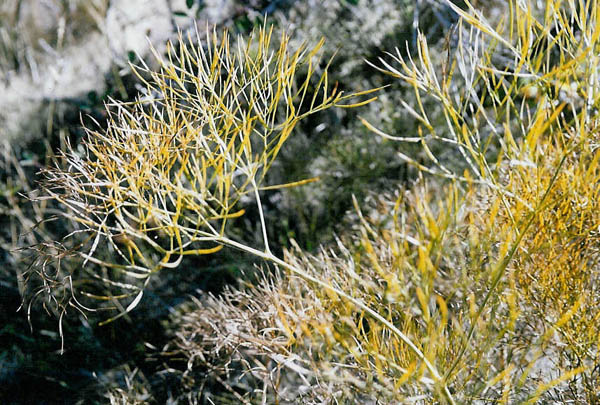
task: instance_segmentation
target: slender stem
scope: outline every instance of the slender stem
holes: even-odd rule
[[[258,188],[254,178],[252,180],[252,184],[254,188],[255,195],[257,206],[259,211],[259,215],[261,224],[262,233],[264,244],[266,254],[271,254],[270,248],[269,246],[267,232],[266,227],[263,210]]]
[[[442,384],[445,397],[450,404],[456,404],[444,380],[439,373],[434,365],[428,360],[420,349],[401,331],[391,322],[359,300],[351,296],[339,289],[311,275],[305,271],[288,263],[268,252],[264,252],[247,246],[223,236],[218,239],[223,244],[249,253],[287,269],[292,272],[301,277],[324,288],[329,289],[350,302],[384,325],[401,339],[425,365],[436,381]]]
[[[471,323],[467,337],[458,355],[446,373],[444,378],[445,384],[460,362],[466,351],[474,333],[476,325],[480,317],[487,305],[492,295],[495,291],[507,269],[509,264],[514,256],[522,240],[534,221],[535,217],[540,211],[554,184],[567,157],[573,150],[568,150],[563,156],[550,181],[542,197],[539,201],[535,209],[528,216],[522,228],[518,232],[517,238],[507,253],[500,262],[494,272],[495,274],[492,283]]]

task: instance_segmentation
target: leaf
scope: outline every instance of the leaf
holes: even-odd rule
[[[187,5],[188,9],[191,9],[193,7],[195,0],[186,0],[186,7]]]

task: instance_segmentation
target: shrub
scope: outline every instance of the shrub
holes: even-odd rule
[[[598,360],[597,219],[596,192],[598,187],[597,108],[598,2],[579,4],[548,1],[541,10],[535,4],[510,1],[505,18],[494,27],[468,2],[465,10],[452,6],[461,17],[455,36],[449,38],[448,54],[436,67],[424,37],[419,37],[417,55],[413,58],[397,53],[377,62],[381,69],[414,87],[416,105],[404,104],[421,126],[415,137],[381,134],[401,141],[421,143],[428,162],[403,153],[398,156],[430,177],[393,197],[375,199],[370,215],[355,213],[356,233],[314,256],[293,249],[280,265],[291,272],[287,277],[276,277],[260,286],[247,286],[218,298],[205,297],[194,311],[182,318],[180,331],[174,343],[188,359],[188,373],[206,369],[225,386],[243,391],[248,402],[317,403],[480,402],[533,403],[538,401],[598,403]],[[432,151],[452,148],[464,164],[438,158]],[[442,121],[423,105],[431,97],[442,107]]]
[[[61,318],[69,306],[84,312],[89,309],[86,299],[111,302],[119,314],[106,321],[111,321],[127,313],[138,304],[152,276],[162,269],[178,267],[184,256],[211,254],[226,245],[271,259],[260,199],[260,191],[298,185],[312,180],[279,185],[263,186],[265,175],[298,122],[318,111],[334,106],[353,107],[343,101],[372,92],[344,95],[329,84],[327,68],[319,75],[314,74],[322,41],[313,48],[302,46],[294,51],[288,49],[289,38],[283,34],[277,47],[273,47],[272,30],[261,28],[246,42],[231,44],[226,31],[220,40],[216,33],[207,33],[208,49],[202,48],[200,36],[181,38],[178,46],[169,45],[166,60],[155,54],[162,68],[156,73],[143,66],[135,70],[147,86],[146,95],[134,103],[112,103],[106,132],[88,130],[88,138],[81,151],[68,147],[54,167],[45,171],[44,194],[40,199],[61,203],[63,211],[56,214],[67,219],[73,228],[61,239],[37,245],[38,259],[28,281],[40,280],[41,286],[32,298],[43,297]],[[227,222],[244,214],[241,204],[254,198],[257,203],[264,240],[264,250],[253,249],[227,237]]]
[[[598,4],[595,0],[579,4],[548,1],[541,10],[529,2],[509,1],[506,17],[494,27],[466,1],[465,11],[447,2],[462,18],[453,35],[448,37],[447,57],[435,65],[425,38],[419,35],[416,56],[403,56],[399,51],[373,64],[414,88],[416,105],[403,104],[418,123],[418,133],[410,137],[386,134],[365,120],[367,127],[388,138],[422,145],[425,161],[401,152],[399,157],[429,178],[395,194],[374,199],[367,215],[357,205],[353,218],[355,234],[341,236],[337,244],[310,256],[296,247],[280,258],[270,252],[260,201],[260,183],[286,137],[289,119],[274,129],[272,144],[259,135],[255,146],[246,126],[223,125],[237,120],[227,114],[231,107],[256,113],[252,100],[259,100],[257,120],[247,121],[245,113],[238,119],[246,125],[269,124],[260,106],[267,96],[220,103],[180,84],[193,79],[168,62],[153,78],[159,98],[151,98],[149,112],[138,105],[132,113],[121,106],[107,133],[90,142],[83,160],[74,154],[65,157],[78,172],[52,170],[49,177],[58,181],[60,193],[49,187],[50,196],[69,206],[89,237],[92,253],[97,240],[104,239],[120,257],[118,264],[83,252],[83,259],[145,282],[156,269],[174,266],[185,253],[203,254],[222,244],[249,252],[280,269],[257,284],[228,290],[220,297],[202,296],[195,309],[178,317],[179,330],[170,347],[184,357],[187,368],[180,376],[184,398],[212,401],[214,396],[204,393],[204,383],[222,385],[233,402],[328,403],[469,402],[598,402],[598,289],[597,259],[598,117]],[[225,224],[239,212],[232,208],[250,192],[258,205],[265,249],[252,248],[227,237]],[[225,132],[226,142],[208,148],[201,143],[189,155],[169,143],[194,146],[199,132],[189,127],[214,109],[215,128],[240,128],[238,133]],[[323,94],[322,109],[339,103],[341,96],[327,92],[327,73],[321,75],[315,94]],[[284,97],[285,113],[303,111],[290,100],[302,100],[306,86]],[[146,158],[146,150],[131,140],[133,134],[157,141],[146,143],[158,152]],[[133,309],[142,294],[137,286],[121,314]],[[133,285],[100,276],[101,283],[125,290]],[[426,97],[441,105],[441,118],[425,107]],[[440,159],[432,151],[454,149],[457,159]],[[182,45],[177,63],[189,66],[189,49]],[[241,55],[268,55],[251,47]],[[130,171],[149,161],[157,162],[142,171]],[[111,168],[99,183],[98,168]],[[262,63],[245,65],[251,72]],[[209,164],[193,157],[198,152]]]
[[[493,301],[508,297],[520,304],[516,313],[506,319],[507,330],[513,335],[509,342],[504,342],[504,332],[486,344],[497,341],[497,350],[531,350],[531,355],[517,361],[512,353],[501,359],[503,366],[481,380],[489,379],[484,393],[505,378],[503,393],[505,401],[523,400],[534,401],[550,388],[563,383],[555,392],[560,400],[572,399],[594,402],[598,399],[597,310],[595,227],[598,221],[592,195],[598,187],[596,140],[597,124],[597,68],[596,64],[598,3],[592,2],[578,6],[550,1],[540,10],[530,3],[510,3],[508,18],[494,28],[472,7],[465,11],[454,8],[472,28],[466,31],[460,26],[455,60],[444,66],[439,76],[429,61],[426,43],[421,37],[418,60],[406,62],[398,57],[399,69],[386,64],[387,72],[412,84],[416,92],[432,94],[444,107],[447,126],[444,130],[429,125],[428,113],[419,104],[411,109],[423,128],[422,143],[427,149],[429,142],[442,142],[455,147],[470,167],[464,175],[452,173],[431,157],[432,166],[420,167],[427,172],[465,184],[474,197],[483,202],[484,211],[464,219],[475,231],[469,230],[471,240],[488,246],[486,264],[477,267],[488,284],[477,299],[464,342],[446,372],[446,380],[459,379],[474,363],[460,365],[466,353],[485,356],[487,351],[473,344],[473,337],[481,333],[487,314],[498,314]],[[541,376],[536,390],[528,391],[526,381],[537,373]],[[551,357],[560,359],[551,365]]]

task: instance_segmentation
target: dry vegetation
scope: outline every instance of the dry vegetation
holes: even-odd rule
[[[345,101],[370,92],[342,95],[330,81],[327,68],[316,73],[321,44],[291,50],[286,34],[276,41],[271,31],[259,28],[247,42],[208,33],[206,50],[198,45],[200,38],[180,38],[178,46],[171,46],[157,73],[140,66],[136,70],[147,85],[146,94],[133,104],[113,102],[107,131],[90,131],[82,149],[69,148],[46,173],[43,201],[62,206],[66,237],[36,245],[40,257],[29,275],[31,293],[61,316],[71,307],[84,312],[92,302],[107,302],[94,308],[116,310],[110,321],[136,308],[150,279],[177,269],[184,256],[210,254],[223,247],[234,248],[259,258],[265,273],[256,281],[244,281],[218,295],[203,294],[173,314],[174,338],[155,355],[164,360],[185,365],[160,371],[175,381],[170,397],[190,403],[561,403],[600,403],[598,252],[600,156],[598,150],[600,4],[595,0],[579,3],[550,0],[542,5],[510,0],[505,17],[492,25],[468,1],[463,9],[449,3],[461,20],[447,36],[443,52],[430,47],[422,34],[415,39],[416,51],[412,56],[398,50],[368,63],[414,90],[402,105],[417,124],[415,135],[385,133],[371,115],[361,121],[377,138],[416,145],[397,156],[420,173],[410,187],[390,187],[388,194],[374,194],[346,216],[347,227],[332,244],[311,255],[295,244],[280,257],[271,250],[261,196],[266,190],[305,184],[297,178],[284,185],[265,185],[266,174],[300,119],[333,106],[358,107],[371,101]],[[229,235],[229,226],[254,203],[263,243],[253,247]],[[107,394],[113,404],[152,401],[145,375],[132,371],[126,385]]]
[[[345,100],[367,94],[373,91],[344,95],[329,83],[327,70],[317,77],[314,68],[322,42],[311,48],[301,47],[294,51],[288,50],[289,37],[282,36],[277,47],[271,48],[272,31],[262,28],[245,43],[240,39],[231,46],[226,32],[220,40],[215,33],[207,32],[208,50],[192,44],[201,42],[200,36],[181,38],[179,47],[169,46],[166,61],[157,55],[161,65],[160,72],[151,72],[145,67],[137,68],[138,76],[147,83],[146,95],[133,104],[114,102],[107,131],[89,131],[83,154],[69,147],[54,167],[45,172],[44,195],[39,199],[59,202],[66,210],[56,213],[72,223],[73,229],[61,239],[37,245],[39,257],[28,280],[39,280],[40,287],[34,296],[53,303],[61,317],[70,306],[84,312],[91,309],[83,301],[83,297],[113,303],[121,316],[133,309],[139,302],[151,277],[163,269],[175,269],[186,256],[214,253],[224,246],[259,252],[228,238],[227,222],[243,215],[242,200],[254,199],[258,207],[264,241],[262,256],[271,256],[260,199],[260,191],[288,187],[315,180],[311,179],[289,184],[262,186],[266,173],[298,122],[310,115],[333,106],[350,107],[362,104],[342,104]],[[83,274],[74,274],[73,266],[81,266]],[[109,290],[98,293],[96,285]],[[303,76],[297,88],[297,74]]]

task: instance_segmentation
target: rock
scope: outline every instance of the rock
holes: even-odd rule
[[[48,108],[51,102],[61,102],[74,99],[84,99],[91,90],[100,93],[105,92],[106,82],[105,77],[109,74],[113,62],[125,67],[129,51],[133,51],[144,57],[149,53],[149,41],[160,48],[173,33],[169,8],[165,0],[139,0],[113,1],[109,8],[107,0],[77,1],[67,2],[68,6],[61,6],[62,2],[58,0],[24,0],[17,11],[17,1],[9,0],[0,11],[14,18],[12,29],[19,33],[18,41],[26,50],[25,54],[30,56],[12,69],[4,69],[0,75],[0,139],[19,140],[39,137],[51,113]]]

